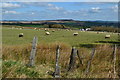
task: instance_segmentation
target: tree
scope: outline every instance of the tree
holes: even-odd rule
[[[65,28],[65,25],[57,24],[51,24],[50,23],[49,28]]]

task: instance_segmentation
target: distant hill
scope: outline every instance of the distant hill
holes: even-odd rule
[[[49,20],[35,21],[31,21],[19,20],[21,21],[15,20],[8,20],[10,21],[6,20],[0,21],[1,24],[4,25],[17,25],[31,27],[34,25],[35,27],[35,24],[38,28],[40,26],[47,27],[45,26],[49,27],[51,25],[55,24],[59,24],[63,26],[65,26],[65,28],[77,28],[81,29],[79,28],[93,27],[99,27],[97,26],[101,27],[99,26],[108,27],[118,27],[118,23],[114,21],[81,21],[70,19],[60,19],[58,20]]]

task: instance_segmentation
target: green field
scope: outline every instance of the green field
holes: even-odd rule
[[[3,25],[2,32],[2,58],[2,78],[53,78],[53,74],[55,70],[56,52],[56,48],[59,43],[60,47],[60,56],[59,63],[61,72],[60,74],[61,78],[110,78],[115,76],[114,73],[109,73],[112,72],[113,72],[113,47],[114,49],[113,45],[109,45],[109,43],[104,45],[96,45],[95,48],[95,54],[90,67],[89,75],[87,76],[86,77],[85,72],[87,68],[88,61],[90,60],[91,54],[93,47],[88,47],[89,45],[98,44],[105,44],[103,43],[96,43],[99,41],[108,42],[114,42],[112,43],[118,42],[117,39],[117,35],[116,33],[108,33],[106,32],[97,34],[97,32],[90,31],[88,32],[83,32],[75,30],[65,31],[67,30],[63,29],[59,30],[55,29],[55,32],[52,32],[51,28],[50,31],[49,29],[50,35],[45,35],[46,30],[22,29],[15,29],[17,28],[11,29],[11,26],[5,27]],[[68,72],[67,70],[69,65],[70,60],[71,50],[72,46],[77,46],[76,48],[78,51],[82,61],[83,61],[83,65],[80,64],[78,57],[76,57],[76,64],[74,69],[72,72]],[[29,63],[29,59],[31,51],[31,43],[33,39],[34,35],[38,37],[38,42],[35,59],[35,65],[32,67],[25,66]],[[116,70],[120,67],[117,67],[120,61],[118,57],[120,57],[119,56],[120,48],[116,49],[117,62],[116,63]],[[105,39],[105,35],[106,35],[108,34],[112,35],[110,39]],[[18,35],[20,33],[24,33],[24,37],[23,38],[19,38]],[[74,31],[75,32],[77,32],[80,34],[77,36],[73,36]],[[87,45],[87,47],[84,47],[80,45]],[[119,73],[118,70],[117,73]],[[118,76],[115,77],[118,78]]]
[[[75,30],[70,31],[62,30],[57,30],[54,32],[51,31],[53,30],[49,30],[50,34],[51,35],[45,35],[45,32],[47,31],[41,30],[37,31],[39,30],[27,29],[21,29],[23,30],[17,29],[13,29],[5,27],[4,26],[2,30],[3,34],[2,33],[3,46],[4,44],[7,45],[19,45],[32,43],[31,42],[34,36],[37,36],[38,38],[38,43],[52,43],[56,42],[65,43],[72,46],[74,45],[74,46],[82,44],[100,44],[102,43],[97,43],[97,41],[110,41],[117,42],[117,34],[113,33],[115,34],[104,32],[106,33],[101,33],[97,34],[97,32],[83,32]],[[24,37],[23,38],[19,38],[18,35],[20,33],[24,33]],[[111,38],[109,39],[105,39],[105,35],[106,35],[109,34],[111,35]],[[77,32],[80,34],[77,36],[73,36],[74,31],[75,32]]]

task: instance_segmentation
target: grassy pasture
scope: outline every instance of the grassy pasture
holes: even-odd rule
[[[41,30],[37,31],[39,30],[27,29],[21,29],[23,30],[17,29],[13,29],[5,27],[4,26],[2,30],[3,34],[2,33],[3,46],[4,44],[7,45],[19,45],[32,43],[31,42],[34,36],[37,36],[38,38],[38,43],[50,43],[57,42],[66,43],[66,44],[70,45],[74,46],[72,45],[87,44],[99,44],[95,42],[98,41],[117,41],[117,34],[107,33],[101,33],[97,34],[97,32],[84,32],[73,30],[71,31],[61,30],[53,32],[51,31],[53,30],[49,30],[49,31],[51,34],[49,35],[45,35],[45,32],[47,31]],[[110,34],[111,36],[111,38],[110,39],[106,39],[104,38],[106,34]],[[24,37],[23,38],[19,38],[18,35],[20,33],[24,33]],[[73,36],[74,31],[75,32],[77,32],[80,34],[77,36]]]
[[[114,77],[113,70],[113,64],[112,60],[113,46],[111,45],[102,45],[96,46],[96,52],[93,60],[91,65],[90,72],[89,76],[87,77],[84,75],[86,69],[87,63],[91,55],[92,48],[82,47],[77,47],[77,48],[79,51],[80,55],[82,58],[84,64],[82,67],[79,63],[79,59],[77,57],[76,67],[74,71],[72,72],[66,72],[67,67],[68,69],[70,55],[71,51],[71,46],[75,45],[86,44],[103,44],[101,43],[94,43],[97,41],[117,41],[117,34],[107,33],[103,33],[97,34],[97,32],[82,32],[73,30],[71,31],[61,30],[57,30],[54,32],[51,30],[48,31],[52,34],[48,35],[44,35],[46,31],[42,30],[26,29],[12,29],[9,27],[4,27],[3,25],[2,33],[3,31],[2,38],[3,45],[2,48],[2,54],[3,52],[2,59],[3,59],[2,66],[2,77],[5,78],[53,78],[53,76],[51,75],[54,71],[55,67],[55,60],[56,48],[57,44],[60,44],[61,47],[60,52],[60,59],[61,77],[63,78],[111,78],[110,76]],[[31,50],[31,44],[32,40],[35,35],[38,37],[38,42],[36,55],[35,62],[35,66],[31,68],[27,67],[26,64],[28,64]],[[106,39],[104,38],[106,34],[110,34],[111,36],[111,38],[110,39]],[[20,33],[24,33],[24,37],[23,38],[19,38],[18,35]],[[117,49],[117,62],[119,62],[118,56],[120,51],[120,49]],[[73,36],[74,31],[75,32],[77,32],[80,34],[77,36]]]

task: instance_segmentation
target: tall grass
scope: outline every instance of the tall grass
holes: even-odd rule
[[[54,43],[49,44],[41,43],[43,44],[39,44],[37,45],[36,60],[35,60],[37,64],[41,63],[39,64],[53,63],[55,60],[56,50],[56,46],[59,44],[61,48],[60,49],[61,51],[60,52],[61,56],[60,61],[61,62],[67,58],[69,58],[70,52],[70,46],[62,43],[58,43],[52,44]],[[29,60],[29,58],[31,50],[31,44],[27,45],[19,46],[9,46],[3,45],[3,60],[21,60],[27,63]]]
[[[20,46],[11,46],[3,45],[3,63],[7,63],[5,64],[3,64],[3,76],[6,77],[30,77],[28,76],[35,77],[46,77],[50,78],[51,76],[48,75],[49,71],[54,71],[55,64],[55,60],[56,50],[57,45],[60,45],[60,60],[61,72],[62,77],[67,78],[86,78],[85,73],[84,75],[87,65],[87,64],[90,58],[91,54],[92,48],[79,47],[77,48],[79,51],[81,58],[82,56],[83,64],[85,65],[81,66],[79,62],[78,58],[77,56],[76,68],[73,73],[69,72],[66,72],[67,69],[69,64],[71,50],[71,46],[67,44],[63,43],[51,43],[49,44],[43,43],[37,45],[37,50],[35,60],[35,64],[36,66],[34,68],[30,69],[30,73],[29,70],[29,68],[25,67],[26,63],[27,65],[29,61],[29,58],[31,50],[31,44]],[[113,46],[111,45],[100,45],[95,47],[96,51],[93,59],[91,65],[89,75],[88,77],[91,78],[110,78],[109,76],[111,75],[112,77],[114,76],[113,71],[113,61],[112,57],[113,53]],[[118,48],[117,51],[117,55],[118,57],[119,50]],[[116,66],[117,70],[118,70],[117,66],[119,65],[117,62]],[[117,61],[119,61],[119,58],[117,58]],[[13,73],[13,76],[9,74]],[[44,67],[39,67],[42,65]],[[47,69],[48,73],[44,71],[46,71]],[[9,66],[6,66],[6,64],[9,65]],[[19,64],[21,65],[23,66],[19,66]],[[8,67],[10,66],[14,66],[12,67]],[[39,71],[43,71],[42,73]],[[24,66],[23,67],[23,68],[20,67]],[[25,72],[28,71],[28,73]],[[13,62],[8,62],[11,61]],[[49,70],[48,68],[49,65]],[[16,70],[15,68],[16,66]],[[39,68],[41,69],[38,69]],[[110,73],[111,71],[111,74]],[[23,73],[25,74],[22,74]],[[17,75],[18,74],[20,75]],[[44,76],[45,75],[47,76]]]

